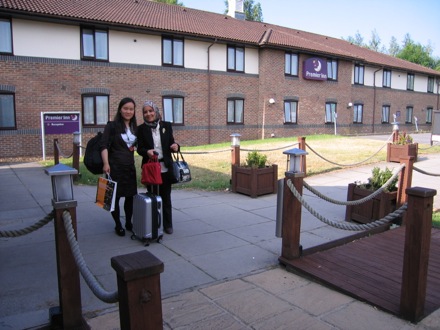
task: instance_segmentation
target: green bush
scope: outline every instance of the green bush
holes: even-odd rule
[[[253,152],[249,152],[246,158],[246,165],[247,167],[258,168],[264,168],[266,165],[267,160],[267,156],[258,152],[259,151],[251,151]]]

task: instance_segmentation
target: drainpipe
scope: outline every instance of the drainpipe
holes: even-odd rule
[[[211,144],[211,81],[210,62],[210,48],[218,41],[215,38],[214,42],[209,45],[207,49],[207,61],[208,87],[208,101],[207,99],[208,107],[208,144]]]
[[[373,109],[372,126],[372,132],[374,135],[375,131],[374,127],[375,121],[376,103],[376,73],[384,68],[379,68],[378,70],[374,71],[373,77],[374,75],[373,84],[374,91],[373,104]]]
[[[437,78],[437,107],[435,108],[440,109],[440,105],[439,101],[440,97],[440,78]]]

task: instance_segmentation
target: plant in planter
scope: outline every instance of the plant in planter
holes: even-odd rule
[[[410,135],[405,132],[402,133],[399,133],[397,139],[392,143],[388,143],[387,148],[387,162],[400,162],[400,158],[404,156],[414,156],[417,162],[418,148],[418,143],[413,143],[413,139]]]
[[[248,195],[254,198],[261,195],[275,193],[277,188],[278,168],[276,164],[271,165],[267,165],[267,156],[256,151],[253,151],[248,153],[245,164],[239,166],[235,165],[232,166],[232,177],[231,181],[232,185],[232,191]]]
[[[351,221],[351,220],[362,223],[368,223],[382,218],[396,209],[397,195],[397,186],[398,180],[396,177],[385,190],[379,194],[379,195],[368,201],[358,205],[348,205],[346,208],[346,212],[345,221]],[[392,171],[390,169],[386,168],[382,170],[378,167],[372,169],[372,176],[368,178],[368,182],[364,183],[357,182],[349,184],[347,194],[347,200],[352,201],[361,199],[371,194],[383,186],[393,175]]]

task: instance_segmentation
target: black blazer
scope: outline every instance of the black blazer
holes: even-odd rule
[[[159,129],[161,141],[163,152],[163,158],[164,164],[167,168],[171,168],[173,160],[172,158],[170,146],[175,143],[173,133],[172,126],[170,122],[163,121],[159,121]],[[148,150],[154,149],[154,144],[152,132],[151,128],[144,123],[138,126],[137,135],[138,145],[137,150],[138,154],[142,156],[142,165],[147,162],[149,158],[147,154]]]

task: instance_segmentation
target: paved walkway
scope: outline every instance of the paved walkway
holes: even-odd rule
[[[412,324],[304,278],[286,271],[278,262],[282,239],[275,237],[276,195],[267,195],[253,199],[243,195],[226,192],[214,192],[173,190],[174,234],[165,236],[161,244],[154,243],[147,247],[129,237],[119,237],[114,234],[112,218],[108,213],[94,205],[95,188],[88,186],[74,186],[74,196],[77,201],[78,242],[88,267],[107,291],[116,291],[116,275],[110,264],[110,257],[146,249],[164,262],[165,270],[161,275],[162,304],[165,329],[366,329],[440,329],[440,310],[433,313],[416,325]],[[47,324],[49,307],[58,306],[58,296],[53,223],[35,232],[18,238],[0,238],[0,329],[17,329],[36,328]],[[51,211],[52,193],[50,179],[38,163],[0,164],[0,231],[24,228],[34,223]],[[333,199],[345,200],[347,184],[370,176],[372,165],[342,170],[306,178],[309,184]],[[95,297],[81,279],[82,306],[84,315],[92,329],[119,329],[119,318],[117,304],[106,304]],[[301,243],[305,249],[352,234],[323,224],[303,209]],[[333,221],[344,221],[345,207],[324,202],[305,190],[305,198],[312,207]],[[439,173],[440,154],[419,157],[416,167],[431,173]],[[427,176],[415,171],[412,185],[437,189],[440,185],[440,177]],[[440,208],[440,197],[435,196],[434,208]],[[380,166],[397,167],[396,163],[381,163]]]

